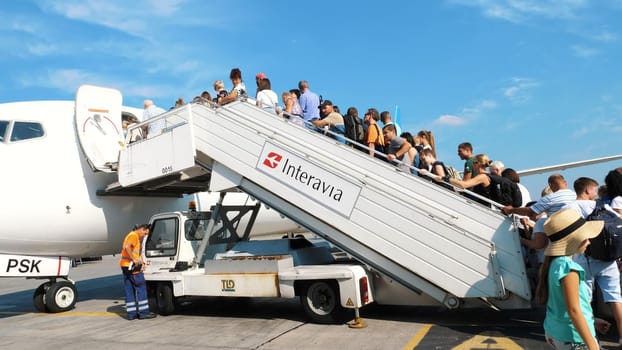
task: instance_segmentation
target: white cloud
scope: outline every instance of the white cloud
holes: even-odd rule
[[[496,108],[497,104],[496,101],[490,100],[482,100],[484,101],[480,102],[479,107],[481,109],[492,109]]]
[[[110,57],[131,63],[136,69],[151,75],[174,74],[193,72],[206,68],[204,61],[196,56],[197,47],[187,47],[185,38],[179,38],[177,34],[187,36],[188,29],[203,33],[206,27],[220,22],[219,18],[227,18],[230,14],[220,16],[218,8],[205,12],[210,5],[201,1],[179,0],[135,0],[130,2],[123,0],[39,0],[40,7],[44,12],[97,26],[111,29],[130,36],[120,40],[118,35],[103,34],[93,41],[93,35],[75,36],[68,40],[56,38],[47,42],[62,42],[64,47],[57,52],[75,52],[101,53]],[[216,50],[213,44],[201,44],[198,40],[196,45],[205,51]],[[65,21],[72,28],[79,28],[77,24]],[[153,49],[164,47],[167,49]]]
[[[100,25],[127,33],[135,36],[144,37],[147,32],[147,26],[144,20],[149,19],[154,20],[152,9],[145,5],[143,14],[135,7],[135,2],[126,2],[126,6],[122,3],[118,1],[96,0],[74,1],[48,1],[42,2],[43,9],[58,14],[67,18]]]
[[[465,124],[466,120],[463,118],[458,116],[450,115],[442,115],[436,119],[435,124],[454,126],[460,126]]]
[[[496,101],[492,100],[482,100],[473,106],[469,107],[465,107],[462,112],[462,114],[471,117],[476,117],[482,112],[486,110],[496,109],[497,105]]]
[[[572,51],[574,56],[582,58],[587,58],[595,56],[601,53],[598,49],[591,48],[580,45],[574,45],[570,47]]]
[[[10,25],[11,30],[19,32],[21,32],[33,35],[37,35],[40,31],[37,25],[30,23],[26,20],[23,18],[16,18],[18,19],[13,19]]]
[[[159,16],[167,16],[174,15],[180,8],[180,6],[183,2],[183,0],[149,0],[147,7],[152,9],[154,13]]]
[[[607,30],[603,30],[590,36],[593,40],[604,42],[612,42],[617,41],[619,37],[616,33]]]
[[[479,8],[485,17],[495,18],[512,22],[517,23],[525,22],[533,17],[539,17],[549,19],[569,19],[577,17],[578,11],[587,6],[588,0],[568,0],[564,1],[554,0],[449,0],[449,2],[454,4]]]
[[[457,115],[445,114],[438,117],[433,123],[439,125],[454,126],[461,126],[466,124],[470,121],[475,120],[480,117],[483,112],[497,108],[497,102],[493,100],[484,100],[477,102],[474,106],[466,107]]]
[[[136,0],[132,1],[118,0],[66,0],[62,1],[50,0],[40,0],[39,2],[43,10],[71,19],[107,27],[130,35],[147,39],[155,38],[158,32],[157,28],[161,27],[166,31],[165,23],[177,20],[181,23],[187,23],[193,17],[192,13],[179,16],[183,0]]]
[[[80,85],[87,84],[110,87],[118,89],[126,96],[132,96],[153,97],[153,98],[174,96],[179,88],[175,86],[167,86],[155,84],[148,84],[142,85],[133,83],[116,76],[106,76],[85,71],[78,69],[58,69],[54,70],[49,70],[42,74],[34,74],[30,76],[24,76],[20,77],[18,82],[21,87],[39,87],[56,89],[73,94]]]
[[[32,55],[37,56],[46,56],[53,53],[58,52],[58,48],[56,45],[40,43],[38,44],[33,44],[27,45],[27,52]]]
[[[60,70],[52,70],[42,74],[34,73],[29,76],[21,76],[18,81],[22,87],[42,87],[59,89],[59,90],[71,92],[75,91],[76,87],[87,82],[92,81],[93,76],[83,71],[72,69],[62,69]]]
[[[585,136],[591,132],[592,130],[592,129],[587,127],[583,127],[576,130],[572,133],[572,137],[575,138],[579,138]]]
[[[533,79],[529,78],[514,77],[510,80],[512,80],[512,85],[507,87],[503,88],[503,95],[509,99],[514,102],[523,102],[527,100],[531,97],[528,91],[539,86],[541,84]]]

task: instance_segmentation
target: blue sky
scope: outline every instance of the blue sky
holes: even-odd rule
[[[222,79],[230,89],[229,70],[239,66],[250,92],[254,93],[254,75],[260,71],[268,74],[277,93],[295,87],[301,78],[310,81],[311,89],[345,109],[352,105],[363,111],[370,107],[392,111],[399,105],[401,128],[415,133],[422,129],[434,131],[439,159],[460,168],[462,164],[456,154],[456,146],[465,140],[473,143],[475,150],[518,170],[618,154],[622,128],[622,0],[539,0],[331,1],[298,2],[282,0],[268,1],[148,0],[21,0],[0,3],[0,41],[4,53],[0,57],[0,102],[24,100],[72,99],[78,86],[85,83],[119,88],[124,94],[124,104],[140,107],[145,97],[168,109],[179,96],[189,100],[204,90],[212,91],[213,80]],[[608,170],[622,165],[621,161],[561,172],[572,182],[578,176],[591,176],[601,183]],[[546,183],[546,175],[522,178],[536,199]]]

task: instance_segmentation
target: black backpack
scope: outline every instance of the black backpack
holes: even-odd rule
[[[349,114],[343,116],[344,121],[345,133],[346,138],[361,144],[365,141],[364,140],[365,134],[362,121],[359,117]]]
[[[489,177],[491,182],[490,187],[490,199],[498,203],[505,205],[510,205],[514,207],[521,207],[522,203],[522,196],[521,192],[516,183],[507,178],[500,176],[492,174],[487,174]]]
[[[596,220],[600,220],[604,221],[604,227],[600,234],[596,237],[590,240],[590,244],[587,249],[585,254],[599,260],[611,262],[622,256],[622,218],[619,217],[614,213],[606,209],[603,204],[599,204],[587,218],[588,221]]]

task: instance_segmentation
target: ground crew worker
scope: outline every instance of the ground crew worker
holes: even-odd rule
[[[122,270],[124,283],[127,314],[128,320],[138,319],[148,319],[156,317],[156,314],[150,312],[149,308],[146,283],[143,273],[145,266],[141,256],[142,241],[150,232],[150,225],[146,224],[140,226],[136,229],[128,233],[124,240],[119,264]]]

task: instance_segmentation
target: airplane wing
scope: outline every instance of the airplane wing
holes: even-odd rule
[[[580,161],[561,164],[537,168],[528,169],[517,171],[517,172],[521,177],[526,176],[539,174],[553,171],[558,170],[563,170],[571,168],[594,164],[612,161],[622,159],[622,155],[614,155],[616,156],[611,156],[591,159],[587,160]]]

